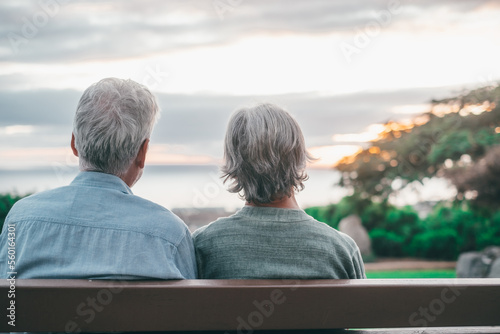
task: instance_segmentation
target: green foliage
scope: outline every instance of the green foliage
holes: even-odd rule
[[[456,260],[459,254],[459,236],[457,232],[450,228],[445,228],[443,229],[426,231],[415,236],[415,237],[411,243],[410,248],[412,255],[418,257],[432,259],[452,260]]]
[[[480,207],[472,202],[452,203],[438,203],[426,218],[421,219],[413,208],[409,206],[400,208],[395,207],[385,202],[375,202],[364,199],[357,195],[344,198],[341,202],[324,207],[317,207],[306,209],[307,213],[335,228],[341,219],[351,214],[358,214],[361,218],[363,224],[367,229],[372,242],[372,247],[376,256],[385,257],[399,257],[412,256],[433,259],[456,260],[459,254],[466,251],[481,250],[488,246],[495,245],[500,245],[500,210],[494,211],[486,207]]]
[[[460,159],[464,152],[470,152],[471,148],[472,148],[473,136],[470,130],[460,130],[453,132],[444,134],[443,136],[439,137],[435,143],[432,147],[429,153],[428,158],[429,162],[433,164],[442,163],[447,159],[450,159],[455,161]]]
[[[372,248],[374,252],[377,256],[388,257],[400,257],[404,255],[403,248],[405,239],[395,233],[381,229],[373,229],[369,234],[372,244]]]
[[[500,211],[497,211],[493,216],[486,224],[484,230],[480,231],[477,236],[476,243],[476,247],[479,251],[489,246],[500,246]]]
[[[0,232],[2,228],[6,217],[8,213],[14,204],[19,200],[25,196],[14,195],[12,194],[0,194]]]
[[[420,230],[419,224],[420,220],[418,215],[416,211],[410,206],[406,206],[402,208],[397,208],[393,207],[389,210],[387,214],[386,219],[385,229],[393,232],[403,237],[406,241],[412,236]]]
[[[360,217],[365,228],[369,231],[379,226],[385,222],[386,216],[388,210],[388,206],[387,202],[375,203],[377,202],[372,202],[361,212]]]
[[[437,205],[424,222],[427,229],[434,230],[450,229],[455,231],[460,236],[457,240],[458,251],[461,252],[469,251],[479,249],[476,241],[478,236],[487,231],[491,220],[490,217],[486,217],[475,211],[471,210],[470,206],[464,204],[452,206]]]

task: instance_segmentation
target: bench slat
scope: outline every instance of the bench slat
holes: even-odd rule
[[[15,287],[16,324],[15,329],[7,324],[9,282],[5,280],[0,281],[0,296],[3,313],[0,323],[0,331],[145,331],[221,331],[238,330],[242,333],[249,333],[254,330],[362,328],[473,326],[500,326],[500,279],[433,279],[385,280],[204,280],[122,282],[95,280],[17,280]]]

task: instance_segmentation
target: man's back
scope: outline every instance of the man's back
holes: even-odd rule
[[[16,278],[84,278],[107,279],[185,279],[196,278],[196,266],[192,241],[188,228],[179,218],[163,207],[133,195],[129,187],[119,178],[109,174],[94,172],[81,172],[70,185],[33,195],[20,201],[13,207],[6,220],[0,239],[0,254],[5,254],[0,262],[0,276],[8,277],[7,272],[11,272],[7,260],[9,243],[7,231],[8,225],[13,225],[15,230],[15,266]]]

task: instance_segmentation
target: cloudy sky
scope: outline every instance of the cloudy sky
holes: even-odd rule
[[[128,1],[56,0],[26,1],[13,0],[0,2],[0,169],[41,167],[56,163],[74,164],[69,145],[73,115],[79,98],[85,88],[104,77],[131,78],[148,86],[158,98],[162,111],[162,116],[154,132],[149,159],[155,164],[216,164],[222,156],[222,141],[228,117],[236,107],[262,101],[275,102],[287,108],[297,118],[303,129],[307,144],[323,166],[330,164],[343,155],[355,152],[361,141],[369,139],[377,129],[375,124],[391,120],[404,120],[426,110],[428,100],[450,96],[461,90],[487,85],[500,79],[500,1],[462,0],[307,0],[230,0]]]

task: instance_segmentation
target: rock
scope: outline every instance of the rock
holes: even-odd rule
[[[488,275],[487,277],[490,278],[500,278],[500,258],[498,258],[493,262]]]
[[[456,267],[456,272],[457,278],[471,278],[500,277],[500,247],[492,246],[485,249],[481,252],[469,252],[463,253],[459,256]]]
[[[372,252],[371,246],[371,242],[368,234],[366,230],[362,224],[361,219],[356,215],[350,215],[339,222],[338,230],[348,235],[355,241],[358,246],[363,257],[367,256],[371,256]]]
[[[480,252],[467,252],[460,254],[458,259],[456,267],[456,274],[457,278],[480,278],[484,277],[488,266],[481,261],[481,257],[482,253]]]

